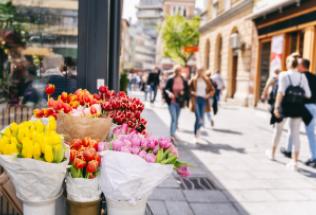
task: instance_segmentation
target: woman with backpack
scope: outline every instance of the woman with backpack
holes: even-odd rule
[[[176,137],[175,134],[178,126],[178,122],[180,114],[180,110],[186,105],[189,98],[189,87],[187,81],[182,77],[181,72],[181,67],[177,66],[174,71],[174,75],[172,77],[167,80],[166,85],[163,91],[163,96],[165,100],[168,105],[169,112],[171,117],[170,134],[173,141],[175,141]]]
[[[195,113],[196,120],[195,122],[194,129],[194,133],[196,138],[196,142],[198,141],[199,135],[199,131],[202,125],[203,125],[204,117],[204,113],[206,112],[210,112],[211,110],[210,97],[214,96],[215,90],[209,78],[205,75],[205,71],[202,68],[197,70],[197,73],[195,77],[193,77],[190,83],[190,90],[191,94],[190,107],[191,111]]]
[[[311,97],[311,92],[306,77],[298,71],[298,67],[299,63],[298,61],[299,57],[297,54],[292,54],[287,58],[286,63],[288,71],[284,73],[280,74],[278,82],[278,89],[274,107],[274,114],[277,120],[278,119],[283,121],[277,124],[278,129],[282,129],[284,124],[284,118],[289,118],[289,138],[292,140],[294,149],[292,156],[292,160],[287,166],[292,169],[297,170],[297,164],[300,148],[300,140],[299,135],[301,122],[302,118],[307,125],[311,121],[312,117],[304,105],[305,98]],[[270,159],[274,159],[278,141],[273,143],[271,155]]]

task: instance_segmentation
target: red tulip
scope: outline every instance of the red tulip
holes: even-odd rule
[[[93,148],[88,148],[84,151],[83,155],[86,161],[90,161],[95,159],[96,154],[97,154],[95,149]]]
[[[70,152],[70,162],[73,162],[77,153],[77,151],[73,149],[71,149]]]
[[[86,162],[83,160],[79,158],[75,158],[73,164],[75,167],[75,168],[79,169],[83,169],[86,165]]]
[[[82,141],[79,139],[74,139],[71,144],[71,148],[78,150],[80,149],[82,145]]]
[[[51,84],[48,84],[45,89],[46,94],[48,95],[52,95],[55,91],[55,85]]]
[[[62,92],[61,96],[60,97],[63,102],[68,102],[68,94],[66,92]]]
[[[44,111],[40,109],[35,109],[34,112],[35,117],[40,118],[44,117]]]
[[[99,167],[98,163],[99,162],[95,160],[91,160],[90,162],[89,160],[86,170],[88,173],[95,173],[98,169],[98,165]]]

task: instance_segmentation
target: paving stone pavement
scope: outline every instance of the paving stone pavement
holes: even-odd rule
[[[150,198],[149,203],[155,215],[266,215],[316,215],[316,169],[305,167],[302,162],[297,173],[284,167],[289,160],[278,154],[276,162],[268,161],[264,154],[265,150],[270,147],[273,129],[269,124],[269,113],[250,108],[246,108],[222,104],[219,114],[215,118],[215,128],[206,127],[202,133],[203,143],[195,144],[193,140],[193,131],[194,115],[186,109],[182,111],[179,123],[178,143],[181,159],[187,161],[192,164],[192,176],[207,176],[215,185],[217,190],[182,190],[174,174],[153,192]],[[147,104],[144,115],[149,121],[149,132],[157,136],[169,136],[169,114],[167,108],[159,104],[155,105]],[[301,139],[302,143],[301,161],[307,160],[309,152],[306,137],[302,131]],[[282,142],[285,140],[285,133]]]

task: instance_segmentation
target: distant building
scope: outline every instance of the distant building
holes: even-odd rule
[[[140,0],[139,4],[137,6],[137,13],[136,15],[138,20],[138,24],[142,27],[144,31],[148,33],[152,36],[157,36],[158,28],[162,21],[163,17],[163,0]]]
[[[132,68],[131,61],[133,53],[132,54],[131,45],[131,38],[129,30],[130,24],[128,23],[130,22],[125,19],[122,19],[121,24],[121,45],[120,64],[120,72],[124,71],[125,70],[130,69]]]
[[[200,41],[200,50],[198,54],[199,64],[201,66],[213,73],[218,70],[220,71],[226,83],[226,87],[225,98],[239,104],[248,105],[251,99],[250,86],[252,63],[253,50],[252,49],[253,35],[255,32],[255,28],[249,16],[252,14],[253,2],[252,0],[209,0],[205,2],[206,6],[200,29],[201,36]]]
[[[26,50],[26,53],[35,55],[42,52],[45,53],[43,49],[66,56],[77,58],[77,48],[78,26],[78,0],[57,0],[53,1],[41,0],[33,1],[35,0],[12,0],[12,3],[17,7],[17,11],[20,16],[31,21],[32,24],[28,24],[27,29],[30,36],[29,41],[27,45],[29,50]]]
[[[145,32],[144,31],[141,26],[137,25],[133,25],[129,27],[130,47],[131,57],[129,62],[130,64],[130,68],[141,70],[143,70],[152,69],[155,63],[155,54],[156,50],[155,49],[156,39]]]
[[[159,26],[160,26],[162,21],[163,15],[163,0],[140,0],[137,6],[137,25],[131,26],[130,31],[131,41],[134,52],[133,53],[132,60],[133,68],[146,70],[147,69],[152,69],[155,64],[156,44]]]
[[[193,17],[195,14],[195,6],[196,0],[164,0],[163,5],[163,14],[164,18],[168,16],[180,15],[189,18]],[[162,68],[167,69],[171,69],[175,63],[170,59],[165,57],[164,56],[164,52],[162,36],[160,33],[159,36],[157,40],[157,46],[156,44],[157,49],[156,54],[156,64],[160,65]],[[195,64],[195,60],[193,56],[193,60],[188,64]]]

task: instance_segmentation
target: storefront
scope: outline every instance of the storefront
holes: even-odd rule
[[[257,104],[264,86],[271,73],[276,69],[286,70],[285,60],[288,55],[294,52],[298,53],[304,57],[311,60],[311,66],[310,70],[314,73],[316,72],[316,36],[316,1],[313,0],[297,1],[286,0],[288,1],[277,1],[277,3],[270,4],[266,7],[254,12],[252,18],[257,29],[258,43],[259,41],[257,52],[256,69],[254,77],[255,87],[254,91],[255,97],[255,103]]]

